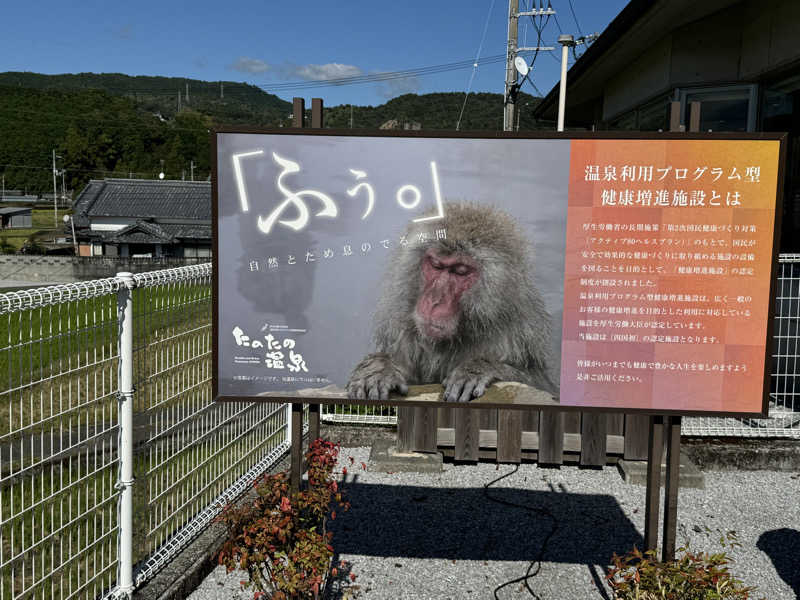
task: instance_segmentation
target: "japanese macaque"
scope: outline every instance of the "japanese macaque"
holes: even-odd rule
[[[377,351],[365,357],[353,370],[346,388],[350,399],[386,400],[391,392],[407,394],[409,384],[441,383],[444,387],[444,401],[463,402],[482,396],[494,381],[520,382],[556,394],[558,389],[549,376],[550,320],[539,293],[532,280],[529,245],[509,216],[491,207],[462,204],[446,204],[442,220],[410,224],[406,234],[410,245],[398,249],[393,256],[376,314],[374,337]]]

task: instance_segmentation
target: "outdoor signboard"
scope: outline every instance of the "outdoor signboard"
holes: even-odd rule
[[[680,414],[765,415],[769,392],[772,304],[778,243],[784,140],[777,134],[446,134],[289,130],[255,132],[223,130],[215,133],[213,384],[217,400],[276,400],[372,404],[525,407]]]

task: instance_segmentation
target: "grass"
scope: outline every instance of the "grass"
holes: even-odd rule
[[[32,228],[16,229],[4,229],[0,235],[0,252],[5,253],[12,253],[18,251],[27,240],[32,236],[38,238],[45,235],[50,235],[63,233],[63,222],[60,221],[64,214],[69,214],[69,212],[59,208],[59,222],[54,227],[54,211],[51,209],[40,209],[34,208],[32,211]]]
[[[0,315],[0,447],[4,460],[15,452],[15,460],[3,465],[6,474],[0,485],[0,566],[0,600],[18,597],[51,598],[68,596],[91,598],[115,581],[117,493],[113,486],[118,476],[115,457],[116,437],[112,428],[110,439],[80,444],[97,427],[107,430],[116,424],[117,319],[115,294]],[[244,416],[233,417],[222,427],[219,422],[236,407],[210,404],[210,285],[182,283],[134,290],[134,378],[136,385],[134,428],[138,448],[134,467],[137,480],[134,486],[135,560],[143,559],[281,440],[269,437],[269,424],[254,418],[269,405],[253,405]],[[50,459],[60,440],[81,448],[81,454]]]

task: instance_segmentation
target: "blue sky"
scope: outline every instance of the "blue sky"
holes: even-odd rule
[[[469,0],[465,2],[409,0],[391,3],[362,0],[341,0],[337,2],[218,1],[198,0],[190,2],[13,2],[4,7],[4,27],[0,42],[0,71],[29,71],[45,73],[118,72],[134,75],[182,76],[206,80],[245,81],[269,90],[275,84],[300,81],[323,81],[332,77],[396,71],[475,59],[482,40],[481,58],[505,54],[508,0]],[[327,106],[342,104],[379,104],[392,97],[406,92],[466,91],[474,69],[469,68],[387,82],[274,92],[287,100],[296,95],[322,97]],[[626,4],[628,0],[572,0],[577,24],[567,0],[550,0],[558,15],[543,29],[543,41],[554,46],[560,29],[569,34],[601,32]],[[560,55],[559,50],[538,55],[532,77],[540,92],[547,93],[558,79]],[[504,64],[498,62],[480,65],[475,71],[471,91],[503,92]],[[536,45],[536,32],[528,19],[520,19],[520,44]],[[540,0],[519,0],[526,8]],[[535,94],[535,90],[528,84],[522,90]]]

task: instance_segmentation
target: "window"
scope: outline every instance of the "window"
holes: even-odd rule
[[[692,88],[678,90],[681,105],[682,123],[688,130],[690,114],[690,106],[692,102],[700,102],[700,131],[722,131],[735,132],[754,131],[756,122],[757,96],[757,85],[740,85],[711,88]]]
[[[643,131],[650,131],[669,130],[669,97],[665,95],[640,107],[638,111],[638,130]]]

